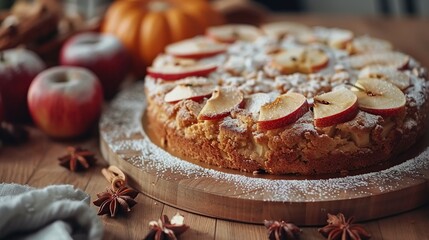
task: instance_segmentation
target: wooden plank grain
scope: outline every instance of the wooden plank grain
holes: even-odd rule
[[[28,141],[20,145],[16,145],[4,146],[0,148],[0,182],[26,184],[37,168],[43,157],[50,146],[44,134],[33,128],[28,128],[29,132],[29,137]]]
[[[67,154],[66,147],[72,145],[78,145],[85,148],[89,149],[91,151],[98,151],[97,142],[95,138],[88,138],[83,140],[70,142],[63,142],[52,140],[48,140],[49,147],[42,159],[36,170],[27,183],[32,186],[37,187],[42,187],[54,184],[71,184],[79,188],[84,189],[88,183],[92,174],[95,172],[94,168],[91,168],[86,171],[80,172],[72,172],[65,168],[59,165],[57,158]]]
[[[265,227],[261,225],[240,223],[222,220],[217,220],[216,225],[216,240],[242,239],[250,240],[254,240],[267,239],[267,232]]]
[[[429,205],[426,206],[417,210],[393,216],[388,218],[384,218],[379,220],[378,221],[383,239],[396,239],[419,240],[429,240]]]

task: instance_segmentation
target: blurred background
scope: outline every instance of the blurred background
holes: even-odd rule
[[[259,8],[275,12],[317,13],[324,14],[336,14],[359,15],[376,15],[399,16],[429,16],[429,0],[423,0],[341,0],[268,0],[211,0],[215,4],[223,6],[229,6],[245,4],[251,5],[252,7]],[[114,0],[61,0],[70,6],[76,5],[81,6],[79,10],[87,15],[91,15],[98,14],[105,9],[106,6]],[[0,0],[0,8],[7,8],[11,6],[15,0]]]
[[[278,1],[256,0],[261,4],[268,7],[271,11],[284,11],[303,12],[327,14],[337,14],[360,15],[390,15],[397,16],[406,15],[425,16],[429,16],[429,1],[425,0],[361,0],[357,1],[353,0],[298,0]]]
[[[309,0],[206,0],[214,11],[222,16],[223,22],[230,23],[244,23],[258,25],[266,21],[274,21],[281,12],[283,17],[309,15],[320,17],[331,16],[343,16],[359,18],[387,17],[392,18],[427,18],[429,14],[429,0]],[[5,20],[11,14],[21,19],[28,19],[32,11],[37,11],[34,2],[44,4],[53,11],[49,12],[59,16],[58,27],[57,31],[59,36],[55,44],[51,41],[43,46],[37,41],[31,43],[36,47],[30,48],[49,62],[55,63],[58,50],[68,37],[80,31],[93,30],[100,30],[107,19],[104,14],[109,7],[113,5],[114,0],[0,0],[0,50],[20,45],[22,41],[12,45],[2,44],[2,41],[10,44],[10,24],[12,19]],[[154,2],[170,5],[180,5],[189,2],[178,0],[152,0],[145,3],[152,6]],[[215,25],[214,20],[197,11],[194,13],[202,15],[207,19],[199,19],[199,23],[210,21]],[[343,27],[336,19],[332,25]],[[122,21],[123,17],[111,21]],[[21,29],[25,29],[27,25],[23,23]],[[102,29],[101,32],[109,32]],[[41,24],[46,27],[47,23]],[[316,22],[309,25],[316,25]]]

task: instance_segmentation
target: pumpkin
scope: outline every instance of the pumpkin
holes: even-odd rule
[[[133,57],[134,68],[137,75],[144,74],[146,67],[150,65],[156,56],[163,51],[168,44],[204,33],[205,29],[210,26],[221,24],[223,19],[220,13],[216,12],[206,0],[118,0],[109,7],[106,13],[102,27],[102,31],[106,33],[110,33],[118,37],[123,43]]]

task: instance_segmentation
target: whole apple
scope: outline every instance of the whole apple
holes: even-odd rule
[[[78,66],[86,68],[92,71],[99,79],[103,88],[105,98],[108,99],[112,98],[118,90],[122,81],[125,79],[130,69],[130,58],[125,48],[119,40],[115,36],[106,34],[87,32],[76,35],[66,42],[61,51],[60,61],[61,65],[74,66]]]
[[[95,75],[86,69],[78,67],[71,67],[61,66],[48,69],[42,72],[35,78],[30,87],[28,94],[28,104],[31,115],[35,123],[48,135],[55,138],[72,138],[81,136],[88,132],[98,121],[101,112],[103,101],[103,96],[101,84]]]
[[[45,69],[45,66],[42,60],[34,53],[29,50],[23,49],[11,49],[0,52],[0,93],[3,99],[4,115],[5,120],[12,122],[23,122],[30,119],[29,117],[27,103],[27,92],[32,81],[36,75]]]

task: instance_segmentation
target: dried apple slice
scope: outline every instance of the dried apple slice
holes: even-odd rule
[[[256,93],[252,94],[246,98],[244,99],[245,105],[245,110],[250,113],[255,121],[259,118],[260,108],[264,105],[275,100],[279,95],[280,94],[276,92],[273,92],[269,93]]]
[[[283,74],[290,74],[298,72],[305,73],[313,73],[318,71],[322,69],[327,66],[329,62],[329,58],[323,50],[312,48],[292,48],[283,51],[274,55],[272,61],[270,62],[270,66],[278,70]]]
[[[285,22],[278,22],[268,23],[261,26],[261,28],[267,35],[277,39],[281,39],[288,36],[288,35],[292,35],[296,37],[298,41],[305,43],[313,42],[316,41],[316,38],[311,29],[311,28],[305,25],[291,22]]]
[[[388,66],[397,69],[405,69],[409,65],[410,57],[402,53],[398,52],[372,52],[359,55],[355,55],[345,59],[345,63],[356,69],[361,69],[367,66],[374,65]]]
[[[163,66],[149,67],[147,70],[148,75],[154,78],[159,78],[168,81],[172,81],[181,79],[192,76],[206,76],[217,69],[217,65],[206,63],[194,63],[196,64],[181,66],[183,65],[169,65]]]
[[[284,74],[291,74],[299,71],[299,64],[302,60],[305,52],[304,48],[292,48],[281,52],[274,55],[270,65]]]
[[[225,43],[232,43],[238,40],[243,41],[252,42],[261,35],[261,30],[255,26],[244,24],[229,24],[225,25],[209,27],[206,31],[206,35],[211,38],[217,41]]]
[[[165,95],[164,100],[169,103],[176,103],[182,100],[188,99],[191,100],[196,101],[200,101],[206,98],[210,97],[214,89],[215,88],[211,85],[200,85],[185,84],[181,85],[178,85]]]
[[[274,129],[286,126],[296,121],[303,115],[308,111],[308,106],[307,101],[305,96],[301,94],[292,92],[289,92],[278,97],[272,102],[268,103],[264,105],[260,108],[260,113],[258,121],[258,129],[263,130],[267,130]]]
[[[238,108],[243,101],[244,97],[242,92],[235,88],[229,88],[223,87],[225,88],[217,88],[214,90],[210,99],[208,99],[206,103],[200,112],[198,116],[198,120],[218,120],[228,116],[233,109]]]
[[[393,116],[399,114],[405,110],[406,98],[403,92],[397,87],[391,83],[383,80],[377,79],[365,78],[367,79],[360,79],[355,83],[355,87],[352,87],[353,92],[354,92],[358,99],[359,108],[367,112],[383,116]]]
[[[377,52],[383,52],[390,51],[393,49],[392,45],[388,42],[387,41],[367,36],[362,36],[360,37],[354,38],[352,42],[349,46],[350,46],[350,49],[349,49],[351,53],[358,53]]]
[[[354,36],[353,32],[348,30],[342,29],[332,29],[328,38],[328,44],[332,47],[339,49],[344,49],[346,48],[348,44],[352,42]]]
[[[314,97],[313,107],[314,111],[314,123],[316,127],[327,127],[352,120],[356,116],[358,112],[358,108],[357,99],[356,95],[351,91],[347,89],[340,89],[338,90],[322,94]]]
[[[166,47],[166,53],[167,53],[179,58],[192,58],[196,59],[208,57],[216,55],[225,52],[227,49],[227,45],[225,44],[214,41],[209,38],[205,37],[197,37],[195,38],[189,39],[181,41],[171,44]]]
[[[323,50],[310,48],[306,50],[302,60],[299,64],[299,68],[300,72],[305,73],[313,73],[319,71],[327,66],[329,62],[329,58]]]
[[[359,78],[373,78],[382,79],[388,81],[396,86],[402,90],[407,89],[410,85],[410,81],[411,81],[409,76],[403,72],[391,67],[379,66],[369,66],[362,69],[359,74]]]

